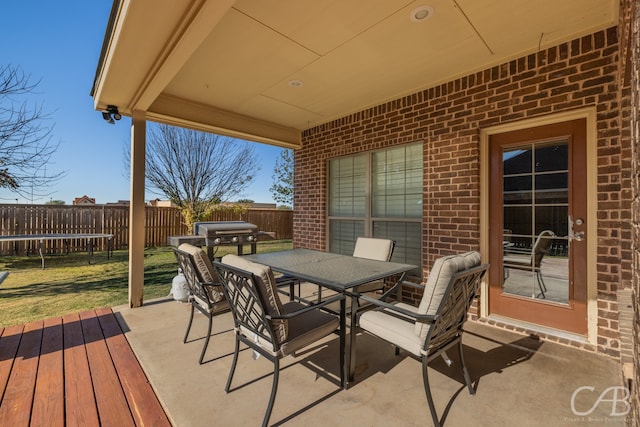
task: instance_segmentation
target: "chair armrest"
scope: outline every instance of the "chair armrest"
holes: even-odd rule
[[[377,300],[385,301],[391,295],[396,294],[396,298],[398,299],[397,290],[400,288],[405,286],[414,288],[415,289],[422,289],[425,287],[422,285],[407,281],[398,282],[382,294],[382,296]],[[353,294],[362,300],[361,293]]]
[[[200,282],[202,286],[207,287],[222,287],[222,283],[210,282]]]
[[[399,284],[403,286],[403,287],[406,286],[411,287],[415,289],[424,289],[424,285],[419,284],[407,281],[403,281]]]
[[[423,323],[432,323],[436,320],[438,316],[423,314],[419,314],[414,312],[397,306],[378,299],[365,296],[360,296],[361,299],[379,307],[395,312],[415,320],[416,322]]]
[[[290,313],[285,314],[281,315],[265,315],[265,318],[269,320],[288,319],[292,318],[311,311],[316,310],[322,307],[335,302],[346,299],[344,295],[337,295],[333,297],[326,300],[321,303],[316,304],[307,306],[303,308]]]

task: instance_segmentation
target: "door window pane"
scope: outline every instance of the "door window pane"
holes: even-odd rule
[[[532,233],[532,212],[530,206],[503,206],[503,222],[504,224],[503,229],[509,229],[514,236],[530,236]]]
[[[558,173],[538,174],[535,178],[535,199],[537,204],[568,204],[568,172],[560,172]]]
[[[568,304],[568,248],[567,240],[568,214],[568,141],[556,141],[552,143],[530,144],[528,148],[519,148],[503,151],[503,292],[521,297],[544,300],[563,304]]]
[[[564,171],[568,170],[568,145],[565,140],[548,144],[541,145],[537,145],[535,149],[535,172]]]
[[[504,191],[503,198],[504,204],[531,204],[533,199],[532,191],[533,181],[531,175],[525,175],[523,176],[516,176],[504,177]]]
[[[558,206],[536,206],[535,213],[535,233],[536,235],[545,230],[552,230],[556,236],[566,236],[568,228],[568,206],[564,205]]]
[[[503,174],[505,177],[514,174],[520,174],[531,173],[532,169],[531,167],[532,163],[532,151],[529,147],[525,149],[521,148],[517,148],[503,151]]]

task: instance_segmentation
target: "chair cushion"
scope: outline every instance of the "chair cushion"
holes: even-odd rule
[[[283,357],[296,351],[330,334],[339,327],[339,319],[338,317],[317,309],[305,313],[294,317],[288,321],[289,333],[287,341],[283,342],[278,351],[274,351],[272,343],[260,337],[254,337],[252,332],[246,328],[241,326],[240,330],[242,334],[251,339],[257,344],[272,355],[278,357]],[[298,302],[288,302],[283,305],[284,313],[291,313],[307,306]]]
[[[213,267],[210,260],[205,251],[201,248],[184,242],[183,244],[179,245],[178,249],[190,254],[195,263],[195,267],[198,271],[202,279],[206,283],[213,283],[217,282],[214,278]],[[216,289],[211,286],[204,286],[212,303],[218,303],[224,299],[224,294],[221,288]],[[205,301],[197,301],[200,305],[206,308],[209,306]]]
[[[326,312],[316,309],[294,317],[289,320],[288,325],[288,338],[280,349],[280,355],[284,356],[292,353],[330,334],[334,331],[339,328],[339,318]],[[283,305],[285,313],[290,313],[308,306],[297,302],[289,302]]]
[[[383,261],[389,261],[393,248],[393,241],[388,239],[372,238],[358,237],[353,253],[354,257],[364,258]]]
[[[240,256],[230,254],[224,256],[221,261],[225,264],[250,272],[258,279],[256,285],[258,291],[261,295],[266,312],[271,315],[282,315],[284,312],[282,304],[278,295],[276,283],[273,273],[270,267],[254,262]],[[278,343],[286,341],[288,334],[288,320],[279,319],[272,322],[272,326]]]
[[[363,329],[393,344],[406,350],[419,357],[421,354],[421,347],[422,343],[419,337],[414,331],[414,320],[408,318],[406,320],[396,317],[398,315],[390,315],[391,311],[386,309],[374,309],[362,313],[359,318],[359,326]],[[396,306],[413,312],[417,312],[417,308],[408,304],[400,303],[395,303]],[[431,325],[426,325],[427,329]]]
[[[393,241],[388,239],[374,238],[358,237],[355,246],[353,253],[354,257],[364,258],[382,261],[389,261],[391,257],[394,246]],[[363,293],[370,292],[384,288],[385,282],[381,280],[358,286],[357,291]]]
[[[446,256],[438,259],[434,264],[429,274],[425,287],[423,296],[418,308],[418,313],[422,314],[435,315],[449,283],[453,275],[458,272],[467,269],[480,265],[481,259],[480,254],[476,251],[472,251],[466,253],[455,255]],[[419,323],[415,323],[415,334],[419,336],[423,342],[426,337],[429,329],[429,324]]]

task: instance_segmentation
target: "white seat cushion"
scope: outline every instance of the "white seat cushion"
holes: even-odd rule
[[[386,239],[376,238],[358,237],[355,246],[353,253],[354,257],[364,258],[382,261],[389,261],[392,255],[394,244],[392,240]],[[385,283],[381,280],[362,285],[357,288],[357,291],[363,293],[369,292],[384,288]]]
[[[419,337],[414,330],[415,327],[413,319],[402,320],[394,315],[390,315],[391,311],[386,309],[381,310],[377,309],[364,312],[360,315],[359,322],[359,326],[363,329],[379,337],[420,357],[422,344]],[[407,304],[401,303],[397,303],[393,305],[413,312],[417,312],[417,308]]]
[[[382,261],[389,261],[392,254],[393,246],[393,241],[388,239],[372,238],[358,237],[355,246],[353,253],[354,257],[364,258]]]

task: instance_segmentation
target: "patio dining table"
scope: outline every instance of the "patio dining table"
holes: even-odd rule
[[[351,324],[349,338],[345,351],[345,366],[348,382],[353,381],[355,364],[355,320],[357,312],[357,287],[367,283],[392,277],[398,276],[397,281],[403,280],[407,272],[418,267],[414,265],[374,260],[327,252],[300,248],[291,250],[249,255],[245,257],[258,263],[268,266],[275,270],[321,286],[347,296],[351,297]],[[344,298],[340,304],[340,327],[344,328],[346,324],[346,303]],[[341,386],[346,389],[346,383]]]

